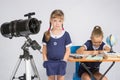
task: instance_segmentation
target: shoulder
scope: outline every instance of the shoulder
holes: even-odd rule
[[[101,46],[104,46],[107,45],[103,42],[102,41]]]
[[[110,49],[110,46],[104,42],[103,41],[101,45],[104,49],[104,47],[109,47]]]
[[[88,40],[84,43],[84,47],[87,49],[92,47],[92,41],[91,40]]]
[[[103,45],[105,45],[105,42],[102,42]]]
[[[66,33],[64,34],[69,34],[69,32],[67,31],[63,31]]]
[[[90,40],[88,40],[84,43],[87,44],[92,44],[92,41]]]
[[[64,30],[64,35],[69,35],[69,32],[65,31]]]

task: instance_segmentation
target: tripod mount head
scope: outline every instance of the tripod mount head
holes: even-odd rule
[[[32,55],[29,54],[29,48],[30,46],[33,50],[37,50],[41,53],[40,51],[41,47],[37,42],[38,41],[33,40],[28,36],[26,36],[27,41],[25,41],[25,42],[21,48],[22,49],[23,49],[24,54],[20,56],[20,58],[24,58],[27,59],[32,58]]]
[[[21,48],[24,50],[28,50],[29,46],[30,47],[34,50],[36,50],[40,51],[41,47],[37,42],[36,40],[32,40],[29,36],[26,36],[27,41],[25,41],[25,42]]]

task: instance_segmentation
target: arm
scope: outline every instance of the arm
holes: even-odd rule
[[[69,57],[70,53],[70,47],[72,42],[70,36],[68,32],[66,32],[65,45],[66,49],[65,54],[63,60],[67,61]]]
[[[104,50],[89,50],[88,52],[84,46],[82,46],[75,52],[78,54],[91,54],[95,55],[105,52],[105,51],[108,52],[110,51],[110,48],[107,46],[104,47]]]
[[[79,54],[83,54],[85,50],[86,50],[84,46],[82,46],[78,49],[77,49],[76,53]]]
[[[110,52],[110,48],[111,49],[109,46],[105,46],[104,49],[104,51],[109,52]]]
[[[85,45],[83,45],[75,52],[78,54],[94,54],[92,53],[96,54],[98,52],[94,50],[87,50],[91,45],[92,44],[91,40],[87,40],[84,44]]]
[[[103,50],[99,50],[99,53],[110,52],[110,48],[111,49],[109,46],[105,45]]]
[[[66,51],[64,57],[63,61],[64,60],[67,61],[69,57],[70,53],[70,47],[66,47]]]
[[[46,61],[47,61],[47,49],[46,45],[43,45],[42,53],[43,55],[43,60]]]
[[[82,46],[75,52],[78,54],[91,54],[95,53],[96,55],[96,51],[90,50],[92,51],[87,51],[85,47],[83,46]]]

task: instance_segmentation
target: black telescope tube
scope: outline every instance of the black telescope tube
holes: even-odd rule
[[[40,28],[40,23],[41,25],[40,21],[39,21],[35,18],[28,18],[30,19],[22,20],[16,20],[2,24],[1,27],[1,34],[5,37],[10,38],[10,39],[15,36],[15,37],[26,36],[30,35],[31,34],[37,34],[39,32]]]

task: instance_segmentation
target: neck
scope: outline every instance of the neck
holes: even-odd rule
[[[53,34],[57,35],[61,34],[63,30],[61,29],[53,29],[51,30]]]

